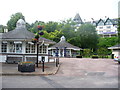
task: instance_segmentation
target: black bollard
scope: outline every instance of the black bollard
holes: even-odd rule
[[[43,61],[42,70],[44,73],[44,67],[45,57],[42,57],[42,63]]]
[[[58,67],[58,61],[56,57],[56,67]]]

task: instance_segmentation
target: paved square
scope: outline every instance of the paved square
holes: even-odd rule
[[[119,64],[111,59],[95,59],[81,58],[83,59],[77,58],[60,58],[60,61],[61,65],[56,75],[40,76],[2,76],[2,84],[3,88],[118,88],[118,68]]]

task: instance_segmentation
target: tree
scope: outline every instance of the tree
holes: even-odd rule
[[[4,26],[2,25],[0,25],[0,33],[3,33],[4,31]]]
[[[90,24],[84,24],[82,25],[81,25],[79,29],[78,29],[76,33],[77,35],[78,38],[79,36],[79,41],[80,45],[79,43],[80,46],[79,47],[83,48],[87,48],[94,49],[94,51],[97,47],[98,39],[98,35],[97,34],[94,26]]]
[[[7,27],[8,31],[10,31],[14,29],[15,29],[17,21],[20,19],[26,20],[25,19],[25,18],[22,13],[18,12],[19,13],[12,14],[10,19],[7,23]]]
[[[58,23],[57,22],[53,22],[51,21],[45,24],[45,28],[44,28],[48,33],[53,32],[56,30],[58,30],[57,25],[58,27]]]
[[[103,38],[99,38],[98,47],[98,48],[103,47],[101,48],[106,48],[116,45],[118,42],[118,37],[107,37]]]
[[[42,25],[45,26],[45,23],[42,21],[36,21],[30,25],[28,23],[27,28],[28,29],[32,32],[35,33],[39,32],[38,31],[37,25],[38,27],[38,25]],[[45,29],[44,27],[43,30]]]
[[[54,30],[56,31],[52,32],[48,33],[48,32],[44,30],[44,34],[43,37],[54,41],[57,42],[59,41],[61,36],[63,35],[62,31]]]
[[[81,46],[80,39],[79,37],[75,36],[70,38],[67,40],[67,41],[73,45],[75,46],[79,46],[77,47]]]

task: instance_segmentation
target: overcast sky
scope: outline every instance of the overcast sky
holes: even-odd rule
[[[25,16],[26,22],[31,23],[37,20],[44,21],[44,22],[53,21],[58,21],[67,19],[72,18],[77,14],[75,13],[79,13],[83,21],[85,18],[87,22],[88,21],[92,19],[90,18],[94,18],[96,20],[102,18],[104,18],[106,16],[112,18],[117,18],[118,16],[118,1],[120,0],[1,0],[0,3],[0,24],[5,25],[6,25],[7,21],[9,20],[11,15],[16,13],[19,12],[20,12]]]

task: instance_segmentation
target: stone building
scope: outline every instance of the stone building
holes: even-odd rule
[[[33,43],[32,42],[32,38],[34,38],[34,33],[29,32],[26,28],[26,24],[24,20],[20,19],[19,19],[16,24],[16,28],[14,30],[1,34],[0,35],[0,62],[14,62],[16,63],[20,61],[34,61],[34,62],[36,61],[37,45]],[[49,61],[48,60],[48,46],[51,44],[55,44],[55,42],[41,37],[39,39],[39,61],[41,61],[41,56],[44,56],[45,58],[45,62]]]

